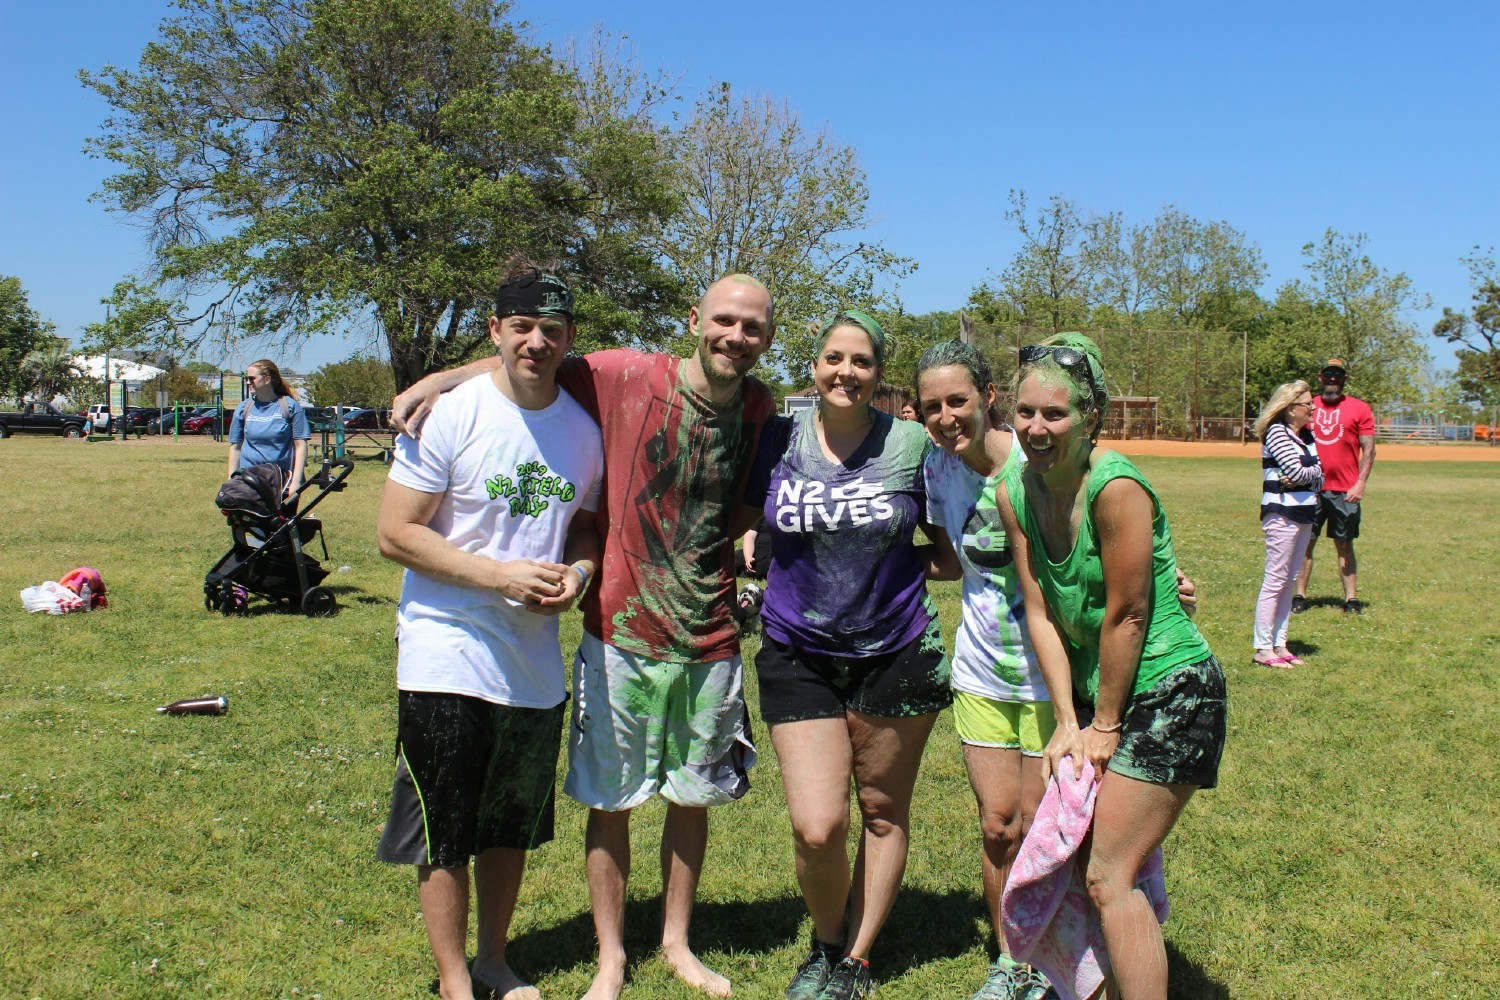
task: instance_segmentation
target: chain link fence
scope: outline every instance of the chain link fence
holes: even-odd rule
[[[1100,346],[1112,398],[1102,434],[1105,438],[1172,438],[1184,440],[1247,441],[1250,421],[1245,418],[1246,335],[1240,332],[1157,329],[1095,329],[1080,330]],[[1054,335],[1048,328],[975,325],[974,342],[990,360],[1002,390],[1006,390],[1020,349]]]

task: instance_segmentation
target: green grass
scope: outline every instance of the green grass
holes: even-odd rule
[[[384,467],[362,461],[345,491],[323,504],[342,610],[332,621],[272,612],[228,620],[202,609],[201,579],[228,543],[212,497],[223,475],[223,453],[205,445],[99,444],[14,438],[0,444],[0,995],[22,997],[427,997],[432,975],[411,872],[372,860],[392,781],[395,568],[377,556],[372,527]],[[1231,679],[1230,737],[1218,790],[1197,796],[1167,844],[1173,997],[1500,996],[1500,782],[1493,767],[1500,731],[1495,667],[1500,641],[1493,591],[1500,513],[1496,465],[1379,463],[1366,506],[1361,582],[1367,617],[1341,617],[1332,549],[1325,544],[1311,595],[1328,601],[1294,620],[1292,637],[1310,663],[1296,672],[1250,669],[1249,629],[1262,556],[1252,461],[1140,459],[1170,510],[1180,558],[1205,594],[1198,620]],[[919,785],[907,882],[874,959],[883,997],[965,997],[982,975],[989,945],[979,899],[978,826],[948,716],[933,735]],[[808,934],[774,756],[757,718],[761,759],[748,800],[716,812],[694,937],[709,962],[735,980],[738,997],[780,997]],[[534,854],[513,936],[512,961],[553,997],[580,996],[591,977],[593,938],[582,868],[583,810],[562,798],[557,841]],[[635,962],[627,997],[689,998],[655,957],[658,806],[639,814],[627,938]],[[16,591],[82,564],[102,570],[113,605],[106,613],[60,617],[24,614]],[[227,694],[232,708],[223,718],[159,718],[153,706],[206,692]],[[956,591],[950,584],[935,590],[950,640],[957,618]],[[577,642],[577,616],[564,620],[565,648]]]

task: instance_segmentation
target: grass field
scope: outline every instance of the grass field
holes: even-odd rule
[[[228,543],[213,497],[225,460],[213,446],[0,441],[0,969],[0,997],[427,997],[432,975],[411,872],[372,861],[390,790],[394,720],[392,631],[400,573],[376,553],[372,527],[384,467],[362,461],[345,491],[323,504],[341,613],[330,621],[270,612],[229,620],[203,610],[201,579]],[[1500,504],[1496,465],[1381,462],[1375,469],[1359,550],[1367,617],[1341,617],[1331,547],[1321,549],[1312,610],[1293,620],[1293,644],[1310,662],[1296,672],[1249,668],[1249,631],[1263,548],[1256,518],[1257,466],[1242,459],[1139,459],[1169,508],[1180,559],[1204,592],[1198,620],[1231,680],[1230,736],[1219,789],[1196,797],[1165,848],[1173,915],[1167,926],[1174,998],[1500,997],[1500,819],[1497,571]],[[982,916],[976,823],[955,737],[945,714],[929,747],[919,787],[907,884],[873,959],[886,998],[967,997],[982,975],[990,945]],[[758,719],[761,759],[747,800],[716,812],[694,941],[743,997],[779,999],[809,933],[793,877],[791,840],[773,754]],[[562,799],[557,840],[534,855],[513,934],[512,962],[553,997],[578,997],[591,979],[593,940],[582,868],[583,810]],[[645,807],[635,822],[637,853],[628,923],[633,965],[627,998],[688,998],[655,956],[658,807]],[[109,611],[62,617],[24,614],[16,591],[82,564],[100,569],[109,585]],[[230,697],[226,717],[160,718],[153,706],[210,692]],[[956,590],[935,589],[950,642],[957,615]],[[577,642],[578,619],[564,620],[565,648]]]

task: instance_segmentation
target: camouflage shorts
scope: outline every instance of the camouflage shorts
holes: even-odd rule
[[[1173,671],[1147,690],[1134,696],[1127,713],[1120,741],[1107,769],[1135,779],[1160,784],[1185,784],[1207,789],[1215,787],[1225,739],[1226,723],[1226,690],[1224,674],[1216,659],[1211,657]],[[1088,726],[1094,713],[1088,705],[1078,706],[1079,725]]]

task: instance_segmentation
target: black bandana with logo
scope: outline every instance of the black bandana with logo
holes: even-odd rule
[[[536,271],[531,271],[503,283],[497,292],[495,316],[500,317],[517,315],[530,316],[562,316],[572,319],[573,298],[568,286],[557,276]]]

